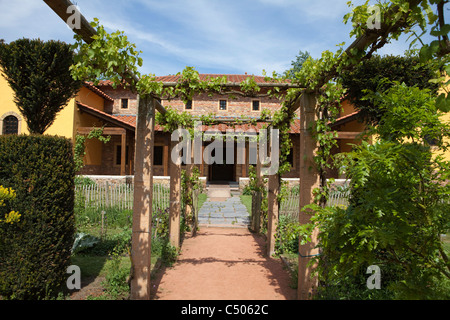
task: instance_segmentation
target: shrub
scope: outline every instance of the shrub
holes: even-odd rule
[[[74,167],[71,141],[65,138],[46,136],[10,136],[0,136],[0,185],[15,190],[16,196],[11,202],[11,206],[21,215],[18,223],[2,225],[0,232],[0,293],[4,298],[17,299],[41,299],[50,297],[57,294],[65,283],[67,277],[66,270],[70,263],[71,250],[74,240]]]
[[[281,215],[278,222],[277,229],[275,236],[276,241],[275,246],[275,251],[277,254],[288,253],[298,254],[300,232],[302,228],[298,221],[294,221],[285,215]]]
[[[416,86],[422,89],[428,89],[435,93],[438,91],[438,85],[429,81],[435,77],[435,72],[433,64],[421,64],[418,57],[414,56],[400,57],[402,56],[382,56],[376,55],[370,59],[364,61],[351,71],[346,71],[341,74],[342,81],[344,86],[347,90],[348,98],[359,111],[361,119],[373,124],[377,124],[381,119],[385,112],[370,100],[365,97],[365,90],[382,92],[392,87],[392,81],[404,83],[408,86]]]
[[[348,208],[322,208],[315,205],[308,206],[316,212],[311,220],[315,222],[319,231],[318,241],[321,252],[317,259],[319,280],[325,285],[320,289],[323,298],[367,299],[450,299],[450,264],[440,236],[449,232],[450,211],[450,163],[438,154],[448,149],[449,125],[440,119],[443,114],[438,111],[434,97],[429,90],[408,87],[403,84],[396,84],[387,91],[368,96],[383,112],[383,116],[374,131],[380,139],[374,145],[364,141],[349,153],[341,155],[342,164],[346,169],[346,176],[351,182]],[[381,270],[381,289],[368,291],[364,278],[367,268],[376,264]],[[433,149],[426,140],[435,140]]]
[[[73,52],[70,44],[58,41],[49,41],[45,42],[39,39],[30,40],[24,38],[12,42],[8,44],[0,42],[0,64],[2,68],[3,75],[14,92],[14,101],[24,118],[31,133],[43,134],[53,123],[58,113],[66,106],[68,101],[77,93],[82,83],[73,79],[69,68],[73,62]]]

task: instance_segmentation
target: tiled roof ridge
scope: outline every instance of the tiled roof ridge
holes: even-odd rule
[[[75,101],[78,105],[93,111],[103,116],[120,122],[124,124],[124,125],[133,126],[130,122],[125,121],[117,117],[105,112],[88,105],[79,101]],[[134,126],[135,128],[135,125]]]
[[[266,76],[249,74],[214,74],[207,73],[203,74],[199,74],[201,80],[205,80],[209,78],[214,78],[221,77],[225,76],[230,83],[236,83],[241,82],[248,78],[253,77],[257,83],[276,84],[268,80],[272,78]],[[169,82],[176,82],[180,79],[181,75],[165,75],[163,76],[156,76],[156,81]],[[97,86],[111,86],[113,81],[107,80],[100,80]],[[286,79],[279,83],[290,83],[290,79]]]
[[[89,82],[84,82],[83,85],[88,89],[92,91],[102,97],[110,101],[114,101],[115,100],[100,89],[93,85],[93,83]]]

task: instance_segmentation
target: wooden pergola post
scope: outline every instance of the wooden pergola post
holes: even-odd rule
[[[169,219],[169,240],[171,245],[177,248],[181,247],[180,246],[180,225],[181,203],[181,156],[178,156],[175,163],[173,160],[175,160],[173,154],[175,152],[179,154],[176,149],[178,141],[171,141],[171,156],[169,161],[170,169],[170,196]]]
[[[313,158],[317,151],[318,145],[315,139],[313,138],[308,130],[308,125],[317,120],[316,111],[317,100],[315,95],[311,93],[303,93],[300,102],[300,196],[299,203],[300,209],[307,205],[313,203],[313,189],[320,187],[320,182],[319,175],[316,169]],[[311,241],[304,245],[299,245],[298,280],[298,299],[303,300],[311,299],[317,284],[317,279],[311,277],[314,266],[307,266],[311,259],[318,254],[318,249],[316,249],[317,241],[317,230],[314,230]],[[307,224],[310,220],[310,214],[300,211],[299,214],[299,224]]]
[[[193,236],[196,232],[196,228],[197,224],[195,215],[194,202],[193,204],[194,198],[193,194],[194,192],[193,186],[189,183],[186,185],[186,189],[181,192],[185,192],[187,196],[190,196],[191,198],[192,203],[188,204],[186,204],[185,209],[185,216],[186,218],[192,215],[193,223],[191,233]],[[194,143],[191,143],[190,148],[191,148],[191,152],[190,159],[186,156],[186,176],[189,180],[193,172],[194,164],[193,153],[194,155]]]
[[[268,223],[267,230],[268,238],[267,236],[268,243],[267,248],[269,257],[275,252],[275,236],[276,230],[278,223],[278,219],[279,207],[277,198],[279,193],[280,185],[280,179],[279,174],[273,174],[269,175],[268,188]]]
[[[122,176],[126,175],[126,155],[127,137],[126,130],[124,130],[124,131],[121,135],[121,169],[120,173]]]
[[[170,145],[170,138],[171,137],[167,136],[164,138],[163,155],[163,167],[164,173],[163,171],[164,176],[168,176],[169,175],[170,157],[170,151],[169,153]]]
[[[268,213],[267,220],[268,218],[267,227],[267,252],[269,256],[273,255],[275,252],[275,235],[278,222],[279,208],[278,197],[280,190],[280,174],[271,172],[273,170],[264,170],[268,175]],[[273,156],[275,154],[273,136],[269,137],[265,137],[268,141],[262,144],[269,143],[270,148],[270,163],[265,163],[265,166],[269,165],[271,167],[275,165],[273,161],[279,161],[279,159],[274,159]],[[261,141],[259,141],[258,148],[261,148]],[[262,159],[258,160],[259,163]],[[259,156],[261,154],[258,152]],[[267,159],[262,160],[266,161]]]
[[[132,249],[131,253],[132,263],[131,299],[136,300],[146,300],[150,299],[151,248],[152,211],[153,179],[154,128],[155,122],[155,108],[154,99],[149,96],[139,96],[136,135],[134,189],[134,199],[132,233]]]

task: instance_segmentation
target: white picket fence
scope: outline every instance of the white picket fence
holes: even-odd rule
[[[284,198],[280,205],[280,215],[286,215],[291,217],[296,220],[298,219],[299,207],[299,194],[291,194]],[[349,189],[338,188],[334,190],[330,191],[329,197],[326,206],[348,206]]]
[[[122,210],[133,210],[133,184],[105,184],[76,185],[75,190],[76,201],[84,202],[84,209],[93,208],[101,210],[109,208],[116,208]],[[161,184],[153,184],[153,210],[159,210],[163,211],[170,207],[170,190],[168,186]],[[280,205],[280,215],[288,215],[295,219],[298,219],[299,203],[299,194],[291,194],[284,199]],[[348,189],[338,189],[330,192],[329,198],[327,202],[327,206],[343,205],[344,206],[348,205],[348,199],[349,193]]]
[[[76,185],[75,190],[76,201],[84,202],[85,209],[90,208],[102,209],[111,208],[116,208],[122,210],[133,210],[133,199],[134,189],[132,184],[106,184]],[[153,210],[159,209],[164,210],[169,207],[170,201],[170,190],[167,186],[160,184],[153,184]]]

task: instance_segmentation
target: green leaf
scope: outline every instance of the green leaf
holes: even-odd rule
[[[450,97],[445,95],[444,93],[443,93],[439,95],[436,101],[436,105],[437,109],[443,112],[449,112],[450,110]]]
[[[450,26],[449,24],[445,24],[440,30],[434,30],[430,32],[430,35],[437,37],[447,35],[450,31]]]

